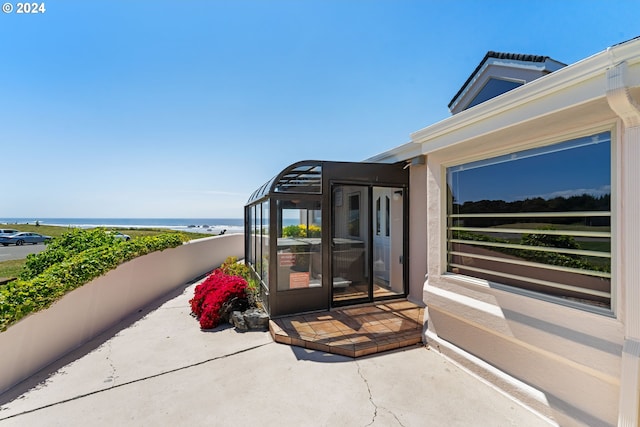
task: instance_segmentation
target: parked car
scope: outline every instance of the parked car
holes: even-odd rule
[[[122,232],[115,232],[114,234],[116,238],[126,240],[124,241],[128,241],[132,238],[129,235],[121,233]]]
[[[0,236],[5,236],[12,235],[14,234],[19,233],[19,230],[11,229],[0,229]]]
[[[0,242],[3,246],[7,246],[13,244],[20,246],[26,243],[36,244],[46,242],[52,239],[50,236],[42,235],[37,233],[27,232],[19,232],[14,234],[6,236],[0,236]]]
[[[117,231],[107,231],[107,233],[111,234],[117,239],[121,239],[127,241],[128,241],[132,238],[128,235]]]

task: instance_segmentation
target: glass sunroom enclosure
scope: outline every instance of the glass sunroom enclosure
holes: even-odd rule
[[[407,296],[408,256],[408,173],[403,164],[387,164],[319,161],[302,161],[289,166],[254,192],[245,207],[245,260],[260,280],[263,300],[266,309],[272,317]]]

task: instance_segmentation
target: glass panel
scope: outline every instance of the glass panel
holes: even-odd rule
[[[376,200],[376,226],[375,224],[376,235],[380,235],[381,231],[382,216],[381,215],[381,201],[380,197],[377,197]]]
[[[248,245],[247,258],[248,256],[247,262],[255,268],[254,250],[253,243],[254,242],[252,232],[252,227],[254,215],[254,205],[246,208],[247,220],[247,226],[248,228],[247,233],[248,237],[246,241]]]
[[[361,222],[362,210],[360,202],[361,196],[360,191],[349,194],[348,224],[348,235],[354,237],[360,237],[362,233],[361,226]]]
[[[320,194],[322,189],[321,171],[322,169],[320,165],[316,164],[303,164],[284,171],[275,185],[273,191],[278,192],[311,193]]]
[[[260,228],[261,208],[260,204],[253,206],[254,211],[253,215],[254,215],[252,227],[252,231],[253,241],[252,245],[254,252],[253,256],[255,269],[258,274],[260,273],[261,246],[260,237]]]
[[[262,214],[261,233],[262,251],[261,268],[260,268],[262,280],[268,289],[269,279],[268,275],[269,271],[269,204],[269,200],[262,203]]]
[[[386,200],[385,207],[385,236],[389,236],[390,234],[390,206],[391,206],[389,197],[385,195],[385,202]],[[400,194],[401,196],[402,192],[403,191],[399,191],[398,193],[393,192],[396,196]]]
[[[401,188],[373,187],[374,198],[379,198],[384,206],[381,220],[384,224],[384,233],[374,236],[373,243],[373,287],[374,297],[382,297],[404,293],[403,243],[404,239],[403,191]]]
[[[278,217],[279,227],[277,255],[277,290],[281,291],[319,287],[321,286],[322,261],[321,240],[321,201],[316,201],[278,200]]]
[[[344,301],[370,298],[370,275],[368,263],[369,255],[369,236],[371,224],[369,217],[368,186],[338,186],[333,189],[333,214],[332,267],[333,301]]]
[[[449,168],[447,174],[449,196],[448,217],[448,271],[458,273],[609,309],[611,302],[611,255],[610,204],[611,174],[610,133],[606,132],[537,149],[529,150]]]

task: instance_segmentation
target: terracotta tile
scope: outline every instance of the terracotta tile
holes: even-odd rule
[[[397,341],[378,343],[378,351],[381,352],[387,351],[399,348],[399,344]]]
[[[291,345],[305,348],[305,341],[301,339],[292,337],[291,339],[290,337],[291,343]]]
[[[272,321],[270,321],[269,324],[269,328],[275,333],[276,333],[283,330],[282,329],[276,322]]]
[[[372,341],[372,339],[368,336],[364,334],[358,334],[358,335],[350,337],[349,339],[350,339],[352,343],[357,344],[368,343]]]
[[[332,347],[340,347],[353,349],[354,345],[349,338],[338,338],[334,340],[333,340],[328,343],[328,345]]]
[[[323,313],[318,313],[271,320],[269,330],[274,341],[350,357],[357,357],[421,343],[424,313],[424,308],[407,301],[395,301],[375,305],[346,308]]]
[[[283,331],[274,335],[276,336],[274,337],[290,337],[291,335]]]
[[[296,329],[300,327],[303,327],[307,325],[307,322],[301,319],[296,319],[298,320],[292,320],[290,323],[290,327]]]
[[[313,334],[315,333],[314,329],[306,324],[300,324],[302,325],[296,327],[295,330],[298,334]]]
[[[354,329],[352,327],[347,324],[343,322],[337,322],[333,324],[338,330],[345,331],[353,331]]]
[[[401,331],[414,331],[420,327],[420,325],[416,322],[405,320],[400,324]]]
[[[321,343],[309,341],[305,343],[305,347],[309,349],[326,352],[330,352],[330,348],[328,345]]]
[[[282,319],[278,319],[278,322],[281,328],[286,329],[290,329],[294,328],[294,325],[293,324],[294,320],[289,318],[284,318]]]
[[[354,353],[354,357],[360,357],[376,353],[378,352],[378,350],[376,346],[372,347],[362,348],[356,348],[355,352]]]
[[[301,340],[304,341],[309,341],[318,339],[316,334],[312,332],[313,333],[305,334],[300,334],[296,336],[292,336],[292,338],[296,338]]]
[[[368,308],[364,307],[360,307],[362,308],[357,308],[347,309],[343,310],[344,313],[350,316],[355,316],[364,315],[368,313]]]
[[[401,330],[401,324],[399,323],[394,323],[389,322],[384,325],[391,331],[394,332],[400,332]]]
[[[315,331],[316,335],[321,335],[330,334],[335,332],[339,332],[339,331],[335,326],[328,324],[324,325],[313,326],[313,330]]]
[[[376,325],[366,326],[365,329],[367,332],[380,333],[391,333],[393,332],[390,328],[383,324],[374,324]]]
[[[322,337],[325,339],[331,340],[332,339],[336,339],[344,337],[344,335],[342,331],[334,331],[336,332],[331,332],[322,334]]]
[[[353,348],[339,347],[335,347],[331,346],[329,352],[340,355],[353,358],[355,357],[355,351]]]
[[[417,342],[415,339],[406,339],[398,343],[400,348],[405,347],[411,346],[417,344],[418,341],[419,343],[419,339]]]
[[[288,345],[292,345],[292,341],[290,337],[281,335],[277,335],[275,339],[276,342]]]
[[[274,328],[270,327],[270,331],[272,334],[273,335],[281,335],[285,334],[286,336],[286,331],[282,330],[281,328],[277,327]]]

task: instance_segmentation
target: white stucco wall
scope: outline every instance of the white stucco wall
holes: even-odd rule
[[[425,196],[427,190],[426,181],[426,177],[427,169],[425,164],[411,166],[410,172],[409,219],[409,254],[410,258],[409,279],[409,292],[408,299],[416,303],[423,304],[423,286],[427,269],[427,247],[425,243],[427,239],[427,202]]]
[[[121,320],[171,291],[216,268],[229,256],[244,257],[244,234],[229,234],[191,241],[175,248],[149,254],[130,261],[68,294],[45,310],[33,314],[23,319],[0,334],[0,351],[3,367],[0,371],[0,392],[5,391],[98,335]]]
[[[415,133],[413,139],[427,156],[427,170],[424,177],[426,205],[428,279],[424,284],[424,301],[427,306],[427,343],[473,370],[557,421],[562,426],[638,425],[640,385],[640,324],[638,312],[639,264],[628,257],[638,253],[638,210],[640,195],[637,190],[640,123],[637,97],[640,84],[640,39],[585,60],[479,106]],[[612,137],[612,306],[610,314],[600,314],[537,297],[515,289],[508,290],[486,282],[446,272],[446,167],[610,130]],[[625,61],[625,77],[621,78],[620,113],[611,107],[607,73],[621,62]],[[411,203],[422,203],[412,191]]]

